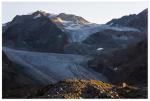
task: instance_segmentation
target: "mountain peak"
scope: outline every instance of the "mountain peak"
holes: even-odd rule
[[[112,26],[117,26],[115,27],[119,26],[122,26],[136,28],[142,31],[147,32],[147,28],[148,24],[147,21],[148,23],[148,9],[146,9],[144,10],[138,14],[133,14],[127,15],[117,19],[113,19],[105,24]]]
[[[138,14],[139,15],[148,15],[148,8],[145,9]]]
[[[45,13],[47,12],[41,10],[37,10],[37,11],[32,13],[33,17],[34,16],[38,15],[45,16],[49,15],[49,13]]]
[[[71,14],[61,13],[60,12],[59,16],[64,15],[69,15]]]
[[[90,22],[88,21],[83,18],[79,16],[74,15],[72,14],[60,13],[57,17],[61,18],[63,20],[67,21],[71,21],[77,24],[85,24]]]

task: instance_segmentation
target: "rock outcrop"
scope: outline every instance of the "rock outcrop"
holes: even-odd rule
[[[138,14],[132,14],[127,16],[123,16],[123,17],[117,19],[113,19],[105,24],[107,24],[107,25],[119,27],[120,26],[124,26],[136,28],[141,30],[142,31],[147,32],[148,30],[148,9],[146,9],[144,10]]]

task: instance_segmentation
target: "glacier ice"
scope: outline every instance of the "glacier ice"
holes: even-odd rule
[[[42,84],[54,83],[60,80],[72,78],[88,79],[92,79],[101,80],[107,82],[108,82],[108,80],[103,74],[99,73],[98,73],[87,67],[87,61],[92,58],[90,57],[78,55],[68,54],[47,53],[34,52],[24,51],[12,49],[5,47],[3,47],[3,50],[7,56],[10,60],[23,66],[24,67],[24,72],[32,78]]]

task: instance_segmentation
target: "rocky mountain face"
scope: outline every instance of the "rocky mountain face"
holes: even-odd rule
[[[96,57],[94,60],[90,61],[89,62],[89,67],[90,67],[102,73],[112,80],[112,82],[117,83],[122,82],[126,82],[133,85],[144,86],[142,85],[147,86],[147,49],[148,51],[147,44],[147,39],[144,39],[136,44],[132,45],[134,44],[129,45],[127,48],[118,50],[114,50],[111,54],[112,55],[107,55],[107,54],[102,57],[101,55]]]
[[[118,31],[110,29],[107,29],[96,33],[94,33],[86,38],[82,43],[75,43],[69,44],[64,47],[64,52],[67,53],[79,54],[86,55],[86,54],[91,55],[97,55],[107,53],[107,54],[114,50],[125,48],[130,44],[134,44],[142,40],[143,40],[144,37],[146,37],[146,34],[140,32],[134,31]]]
[[[69,29],[73,36],[73,39],[82,39],[82,41],[73,41],[73,43],[71,43],[67,44],[64,48],[64,53],[78,54],[87,55],[96,55],[106,53],[108,54],[109,53],[113,50],[124,48],[125,48],[130,44],[134,44],[140,41],[145,37],[147,36],[147,12],[148,10],[146,9],[140,13],[136,15],[136,14],[128,16],[123,16],[123,17],[119,19],[115,19],[109,22],[105,25],[93,25],[91,26],[96,26],[88,30],[81,26],[79,27],[83,29],[77,30],[71,30]],[[82,36],[82,34],[78,35],[80,32],[85,33],[87,34]]]
[[[132,44],[137,42],[143,38],[141,37],[145,37],[144,36],[142,33],[129,31],[121,31],[107,30],[103,30],[105,31],[95,33],[86,38],[87,39],[83,41],[83,43],[88,44],[93,46],[93,45],[97,46],[97,50],[99,48],[104,48],[102,49],[109,48],[127,48],[125,47],[131,43],[132,43]]]
[[[18,15],[10,22],[3,24],[3,32],[2,36],[3,40],[3,69],[3,98],[75,98],[147,98],[147,36],[147,9],[136,15],[125,16],[119,19],[115,19],[103,25],[91,23],[79,16],[68,14],[62,13],[58,14],[51,14],[41,11],[37,11],[31,14],[23,15]],[[118,86],[118,84],[122,84],[123,82],[123,86]],[[73,79],[73,80],[65,80],[67,79]],[[133,86],[128,86],[127,84],[131,85]],[[78,80],[74,80],[76,78]]]
[[[75,23],[76,24],[85,24],[90,23],[88,21],[83,18],[82,17],[70,14],[61,13],[56,17],[58,17],[65,21],[71,21]]]
[[[30,77],[26,75],[24,71],[24,67],[16,63],[15,63],[8,59],[8,58],[4,52],[2,52],[2,92],[3,98],[20,98],[24,96],[24,97],[28,95],[33,90],[37,90],[37,87],[38,89],[40,85],[37,85],[37,82]]]
[[[123,17],[117,19],[113,19],[110,21],[105,24],[107,24],[113,26],[126,26],[136,28],[141,30],[142,31],[147,32],[148,28],[148,9],[146,9],[144,10],[138,14],[132,14],[127,16],[123,16]]]
[[[27,15],[17,16],[6,26],[8,26],[3,33],[3,45],[14,48],[21,49],[25,49],[35,51],[55,52],[60,52],[63,50],[63,46],[67,43],[67,37],[65,33],[65,32],[62,31],[50,20],[48,18],[41,15],[43,17],[37,17],[39,16],[35,14],[37,13],[33,13],[32,15]],[[37,18],[32,17],[36,15]]]
[[[10,22],[6,24],[3,24],[3,45],[14,48],[20,49],[33,51],[52,52],[61,52],[63,51],[63,47],[68,43],[70,36],[68,31],[66,31],[67,28],[71,26],[75,26],[82,25],[90,23],[83,18],[78,16],[62,13],[58,15],[54,14],[50,14],[42,11],[37,11],[33,13],[26,15],[18,15]]]

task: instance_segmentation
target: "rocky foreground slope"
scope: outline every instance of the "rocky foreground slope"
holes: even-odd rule
[[[146,96],[147,92],[145,88],[139,88],[127,85],[128,84],[124,83],[121,85],[112,85],[107,83],[101,82],[103,81],[91,80],[81,80],[75,79],[73,80],[67,80],[61,81],[53,85],[53,84],[40,89],[34,95],[28,96],[32,98],[32,97],[41,98],[75,98],[79,99],[86,98],[96,98],[94,99],[101,98],[112,98],[116,99],[121,98],[146,98]]]
[[[67,80],[59,81],[59,82],[54,84],[50,84],[46,86],[39,86],[41,87],[31,86],[27,88],[31,90],[27,90],[24,86],[24,88],[12,89],[9,91],[5,91],[7,98],[20,98],[18,97],[25,98],[47,98],[68,99],[83,99],[88,98],[88,99],[92,98],[97,99],[99,98],[104,99],[109,99],[128,98],[147,98],[147,88],[142,88],[130,86],[125,83],[122,83],[122,85],[114,85],[95,80],[89,80],[71,79],[73,80],[69,79]]]

